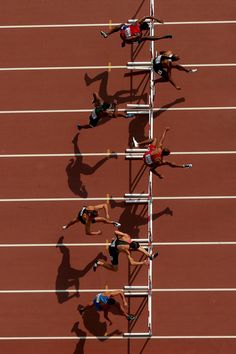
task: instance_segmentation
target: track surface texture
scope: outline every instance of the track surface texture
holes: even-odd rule
[[[236,53],[235,46],[236,0],[195,0],[155,0],[155,17],[165,20],[165,25],[155,25],[155,35],[172,34],[174,38],[155,42],[155,51],[173,49],[181,58],[181,64],[198,68],[197,73],[173,72],[174,79],[182,89],[178,91],[168,83],[157,82],[156,87],[154,121],[154,136],[159,137],[166,126],[171,128],[165,140],[173,153],[168,160],[179,163],[193,163],[193,169],[173,169],[162,167],[163,181],[153,175],[153,248],[159,250],[159,256],[153,263],[152,322],[152,336],[148,338],[123,338],[123,332],[147,332],[148,305],[145,297],[129,298],[129,311],[138,315],[131,327],[119,313],[111,313],[112,326],[108,325],[102,313],[90,310],[82,318],[77,309],[79,304],[86,305],[100,289],[123,289],[124,285],[147,285],[147,267],[129,267],[125,256],[120,256],[119,272],[115,273],[99,268],[95,274],[91,266],[100,252],[108,256],[107,245],[115,233],[112,225],[92,225],[94,229],[102,229],[102,236],[86,236],[83,225],[77,224],[65,231],[61,227],[78,213],[82,206],[109,202],[110,217],[122,224],[121,231],[129,233],[133,238],[147,238],[148,209],[145,204],[124,204],[124,193],[148,193],[148,170],[143,168],[142,160],[127,161],[124,156],[125,148],[130,147],[133,135],[139,140],[148,136],[149,126],[146,114],[127,119],[120,117],[103,120],[96,128],[78,131],[77,124],[86,124],[92,107],[92,92],[98,92],[104,101],[118,100],[119,109],[122,113],[129,103],[147,104],[150,86],[148,72],[131,71],[125,68],[128,61],[150,61],[150,43],[122,48],[118,32],[105,40],[99,32],[108,30],[110,25],[149,15],[149,0],[86,0],[0,0],[0,81],[1,85],[0,106],[0,206],[1,222],[0,251],[0,353],[21,354],[152,354],[234,354],[236,350],[236,289],[235,276],[236,258],[235,131]],[[59,237],[63,243],[56,248]]]

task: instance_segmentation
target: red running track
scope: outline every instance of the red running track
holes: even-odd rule
[[[61,226],[73,217],[82,205],[97,203],[96,198],[123,197],[126,192],[147,192],[147,171],[142,172],[142,161],[127,162],[122,155],[109,160],[106,155],[108,150],[123,153],[134,135],[140,140],[149,133],[147,117],[137,117],[131,120],[122,118],[106,121],[95,129],[77,133],[76,124],[87,122],[89,112],[72,113],[44,112],[41,110],[90,110],[92,93],[97,90],[104,100],[118,99],[120,109],[133,102],[146,103],[148,98],[148,76],[144,73],[131,77],[126,69],[99,69],[23,71],[1,71],[0,122],[1,154],[73,154],[61,157],[21,157],[1,158],[0,187],[1,236],[0,259],[1,284],[0,351],[4,353],[100,353],[147,353],[234,354],[236,349],[236,339],[223,339],[219,337],[236,335],[235,309],[235,291],[226,291],[234,288],[235,244],[203,245],[204,242],[235,242],[235,199],[201,199],[177,200],[173,197],[234,196],[235,154],[198,154],[205,151],[218,152],[235,151],[234,132],[235,128],[234,109],[223,109],[235,106],[235,67],[204,67],[192,76],[177,72],[173,74],[182,89],[179,93],[168,84],[158,84],[154,107],[180,109],[159,112],[154,118],[154,134],[159,136],[166,125],[171,127],[166,142],[173,152],[181,153],[169,158],[179,163],[193,162],[193,170],[174,170],[163,168],[164,180],[154,180],[154,196],[172,198],[154,201],[154,242],[167,243],[158,246],[160,255],[154,264],[153,275],[153,293],[153,337],[149,339],[121,339],[119,333],[128,330],[126,320],[117,314],[111,314],[112,326],[108,328],[102,316],[92,311],[83,320],[77,310],[77,306],[91,300],[95,293],[82,291],[105,288],[121,288],[130,281],[136,285],[146,284],[147,271],[144,267],[136,272],[128,267],[125,257],[121,257],[119,272],[114,275],[100,268],[96,274],[91,271],[92,262],[100,251],[107,255],[105,243],[111,239],[114,229],[107,225],[101,225],[102,235],[98,237],[85,237],[82,225],[76,225],[62,234]],[[107,27],[92,27],[0,29],[1,68],[76,66],[125,66],[132,54],[129,46],[121,50],[119,35],[103,40],[98,31]],[[0,15],[0,25],[93,23],[98,24],[116,23],[148,14],[150,2],[144,1],[103,2],[87,1],[55,2],[17,1],[3,3]],[[180,54],[182,64],[224,64],[235,63],[234,24],[209,24],[170,24],[156,27],[157,34],[173,33],[173,39],[157,43],[156,50],[171,48]],[[227,0],[222,8],[218,1],[190,3],[184,0],[155,3],[155,14],[168,22],[234,20],[235,2]],[[110,216],[122,223],[122,230],[139,239],[147,236],[147,210],[145,206],[125,206],[122,201],[114,199],[110,203]],[[132,331],[146,331],[147,304],[139,298],[130,300],[130,311],[139,314]],[[39,201],[29,202],[26,198],[76,198],[94,198],[90,201]],[[149,47],[146,43],[140,51],[136,50],[136,61],[149,60]],[[215,339],[172,339],[167,336],[220,336]],[[54,247],[63,234],[65,244],[78,243],[84,245]],[[103,155],[73,157],[74,153],[98,153]],[[27,200],[3,202],[8,198],[22,198]],[[110,340],[98,338],[107,334],[112,336]],[[37,339],[37,337],[60,337],[57,339]],[[7,293],[7,291],[23,290],[23,293]],[[205,291],[225,287],[224,291]],[[65,293],[56,293],[55,290],[69,290]],[[186,245],[170,245],[186,241]],[[75,296],[74,289],[79,290],[79,297]],[[39,248],[29,244],[43,244]],[[28,247],[16,247],[26,243]],[[193,107],[197,110],[182,110]],[[37,290],[49,291],[40,294]],[[191,156],[185,152],[196,152]],[[35,289],[36,293],[25,292]],[[19,111],[10,113],[2,111]]]

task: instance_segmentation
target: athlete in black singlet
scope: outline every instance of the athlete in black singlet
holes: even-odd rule
[[[173,80],[171,75],[171,71],[173,68],[182,71],[189,73],[193,72],[192,73],[197,71],[197,69],[188,69],[180,65],[175,63],[177,61],[181,58],[180,57],[169,50],[170,51],[161,51],[159,55],[153,60],[153,70],[165,80],[163,81],[169,81],[177,90],[181,90],[182,89],[178,86],[177,86]]]
[[[144,264],[148,265],[148,259],[153,260],[158,254],[159,253],[154,253],[156,254],[152,255],[147,252],[145,248],[141,247],[138,242],[132,240],[130,236],[130,235],[123,233],[119,231],[115,231],[115,237],[112,241],[109,247],[109,253],[111,260],[111,264],[106,262],[103,260],[99,260],[94,263],[93,270],[96,271],[97,267],[100,266],[113,271],[117,271],[118,269],[118,258],[120,253],[122,252],[126,254],[128,258],[130,264],[135,266]],[[147,257],[144,261],[135,261],[131,256],[130,251],[138,251],[142,253]]]
[[[91,206],[84,206],[79,212],[76,217],[67,224],[63,226],[63,229],[66,229],[78,222],[80,222],[85,225],[86,234],[89,235],[99,235],[102,233],[101,230],[95,231],[91,231],[90,228],[92,223],[101,222],[109,224],[113,224],[117,228],[121,226],[121,224],[115,221],[111,220],[110,219],[108,211],[108,205],[106,204],[99,204],[101,205]],[[103,210],[102,209],[105,211],[106,217],[100,217],[99,214],[99,210]]]

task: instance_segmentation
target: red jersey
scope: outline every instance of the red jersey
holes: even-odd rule
[[[144,153],[143,158],[145,164],[149,166],[150,166],[154,163],[155,163],[157,159],[162,160],[162,150],[155,154],[151,154],[156,150],[156,146],[154,145],[149,145],[148,150],[148,151]]]
[[[130,25],[123,25],[121,28],[120,34],[121,38],[125,41],[125,40],[129,40],[130,37],[135,36],[138,38],[142,37],[141,36],[140,23],[137,22],[137,23]]]

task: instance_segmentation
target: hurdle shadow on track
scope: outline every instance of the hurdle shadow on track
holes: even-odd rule
[[[105,341],[110,337],[117,334],[121,334],[121,332],[117,329],[113,330],[110,332],[108,332],[108,326],[106,322],[107,321],[100,321],[100,313],[94,308],[96,307],[91,307],[91,308],[85,311],[82,318],[85,328],[93,335],[97,337],[99,341]],[[109,309],[109,313],[110,312],[117,315],[121,315],[118,310]],[[98,337],[103,337],[105,336],[107,338],[100,338]],[[78,311],[80,306],[79,304],[78,309]]]
[[[141,347],[138,352],[136,350],[136,353],[141,354],[148,354],[151,352],[145,351],[145,350],[151,338],[146,338],[148,339],[143,339],[144,342],[142,346],[142,339],[139,339],[138,344],[139,342]],[[127,354],[133,354],[133,352],[131,346],[131,345],[134,340],[136,344],[138,342],[134,339],[132,339],[128,338],[127,341],[128,350],[127,348]]]
[[[83,156],[75,156],[74,158],[70,159],[68,164],[66,168],[66,170],[68,181],[68,185],[70,189],[74,194],[79,196],[83,198],[87,198],[88,194],[88,192],[86,188],[81,179],[81,175],[90,175],[96,172],[97,168],[98,169],[106,162],[111,158],[117,158],[117,154],[113,154],[109,157],[107,157],[103,158],[99,161],[93,166],[91,166],[83,162]],[[76,154],[80,154],[80,150],[78,144],[78,139],[79,133],[77,133],[73,139],[72,142],[74,146],[74,153]]]
[[[104,257],[102,253],[100,253],[90,262],[81,270],[76,269],[71,267],[70,260],[70,252],[69,248],[63,245],[63,235],[59,239],[56,247],[57,247],[62,255],[62,259],[61,263],[58,268],[58,273],[56,279],[56,286],[55,284],[56,291],[56,295],[59,303],[61,304],[75,297],[79,297],[79,279],[87,274],[92,268],[95,261],[100,257]],[[71,294],[68,292],[63,292],[63,290],[66,290],[72,287],[74,287],[75,292]]]
[[[109,72],[105,71],[101,73],[92,78],[89,77],[87,72],[84,77],[87,86],[88,86],[97,81],[100,81],[99,89],[98,93],[101,98],[104,102],[110,103],[117,99],[118,103],[119,104],[126,103],[143,100],[146,103],[148,99],[147,93],[144,93],[140,95],[138,95],[138,90],[136,89],[119,90],[112,95],[108,93],[108,86]]]
[[[124,232],[130,234],[132,238],[139,238],[140,231],[139,227],[143,225],[147,225],[148,208],[146,204],[143,205],[139,204],[127,204],[123,201],[119,202],[111,199],[110,202],[110,206],[112,209],[118,207],[123,209],[123,210],[119,218],[119,221],[123,227],[125,224],[125,228]],[[153,213],[152,217],[153,221],[165,215],[173,216],[173,212],[168,206],[162,210],[156,213]]]

